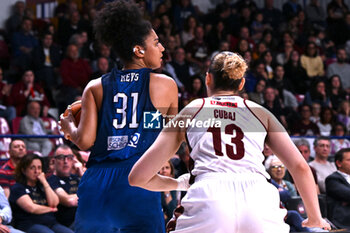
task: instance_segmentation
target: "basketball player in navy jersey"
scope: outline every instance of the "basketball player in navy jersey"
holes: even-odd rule
[[[129,184],[155,191],[169,191],[185,185],[180,180],[162,176],[158,174],[159,169],[176,151],[185,137],[191,149],[190,157],[195,161],[192,173],[195,177],[195,181],[188,190],[181,204],[184,208],[184,213],[178,218],[175,231],[181,233],[197,232],[206,233],[218,232],[222,233],[289,232],[289,226],[283,221],[287,211],[279,207],[279,198],[278,191],[267,181],[269,177],[262,164],[264,157],[262,153],[265,142],[287,167],[294,179],[305,205],[309,217],[302,224],[307,227],[319,227],[330,229],[329,224],[321,216],[314,181],[309,167],[295,146],[282,126],[274,116],[264,108],[253,102],[244,100],[237,93],[243,88],[245,81],[244,76],[247,66],[242,57],[232,52],[221,52],[212,59],[206,78],[206,86],[210,97],[193,101],[178,114],[163,130],[155,142],[134,166],[129,176]],[[187,124],[188,120],[193,123]]]
[[[98,40],[111,46],[124,63],[124,68],[120,70],[115,69],[98,79],[91,81],[84,90],[82,100],[82,112],[80,124],[76,127],[70,111],[67,117],[61,116],[60,123],[65,136],[83,150],[92,150],[87,164],[88,168],[81,180],[78,191],[79,199],[75,225],[76,232],[87,233],[106,232],[161,233],[165,231],[164,218],[161,207],[160,193],[129,186],[128,175],[133,165],[155,140],[161,129],[144,129],[144,113],[171,115],[176,115],[178,104],[177,86],[172,79],[164,75],[152,73],[152,69],[160,68],[164,49],[150,23],[142,19],[138,6],[130,1],[116,1],[107,4],[97,17],[94,23],[94,29]]]

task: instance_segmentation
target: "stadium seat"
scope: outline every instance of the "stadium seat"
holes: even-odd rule
[[[13,119],[12,122],[12,128],[13,134],[18,134],[18,133],[20,126],[20,122],[23,117],[17,117]]]

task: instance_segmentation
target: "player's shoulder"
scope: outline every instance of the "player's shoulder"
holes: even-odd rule
[[[170,77],[164,74],[154,73],[150,73],[150,75],[151,83],[158,84],[156,85],[161,85],[168,88],[177,88],[175,81]]]
[[[180,115],[185,116],[187,118],[191,118],[195,117],[195,116],[203,107],[205,102],[205,98],[199,98],[201,99],[196,99],[192,101],[187,105],[185,107],[180,113]]]

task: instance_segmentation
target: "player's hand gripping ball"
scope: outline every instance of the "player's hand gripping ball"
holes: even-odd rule
[[[63,115],[64,117],[68,116],[69,110],[70,107],[73,116],[75,120],[75,125],[78,126],[80,121],[81,113],[81,100],[79,100],[72,103],[72,104],[68,106]]]

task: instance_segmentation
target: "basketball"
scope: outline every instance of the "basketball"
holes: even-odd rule
[[[81,100],[79,100],[74,102],[70,105],[68,106],[63,115],[63,116],[67,116],[68,114],[68,107],[70,106],[71,110],[72,110],[72,114],[75,119],[75,123],[77,127],[78,126],[80,121],[81,111]]]

